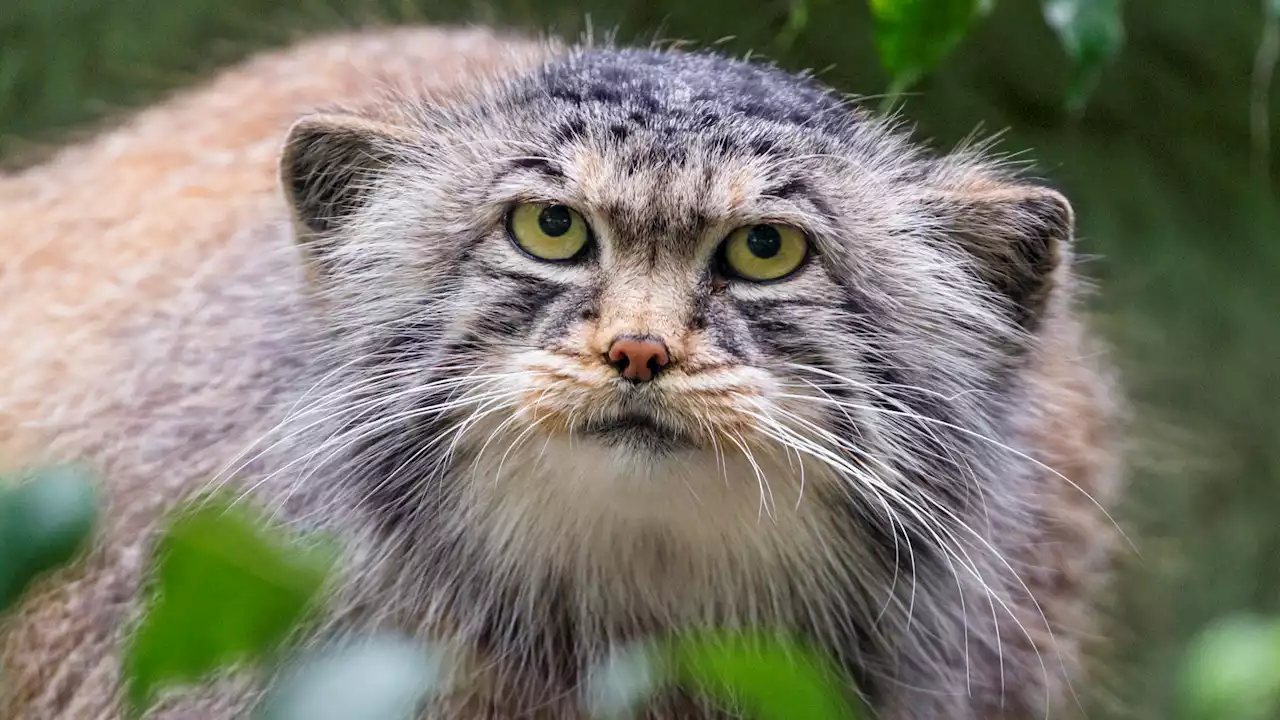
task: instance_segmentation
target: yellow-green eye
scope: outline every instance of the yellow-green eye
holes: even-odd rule
[[[524,251],[537,258],[549,261],[565,261],[576,257],[586,246],[590,238],[589,227],[580,214],[565,205],[538,203],[524,203],[514,209],[509,218],[509,229],[515,241]]]
[[[724,244],[724,262],[733,273],[745,279],[760,282],[780,279],[794,272],[803,262],[807,254],[807,240],[803,231],[791,226],[779,224],[759,224],[740,228],[731,234]]]

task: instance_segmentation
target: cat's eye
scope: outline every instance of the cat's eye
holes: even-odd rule
[[[523,203],[514,208],[508,217],[508,227],[513,239],[522,250],[538,259],[555,262],[569,261],[577,257],[586,249],[591,237],[589,226],[579,213],[564,205],[541,203]]]
[[[722,253],[724,264],[733,274],[750,281],[763,282],[784,278],[800,267],[808,254],[808,242],[804,232],[792,226],[780,224],[758,224],[743,227],[733,232],[724,243]]]

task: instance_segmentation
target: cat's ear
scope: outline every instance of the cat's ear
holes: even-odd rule
[[[945,203],[952,235],[974,258],[978,275],[990,286],[1006,299],[1016,322],[1027,329],[1033,329],[1044,311],[1055,279],[1055,271],[1069,254],[1074,232],[1074,213],[1070,203],[1062,194],[1050,188],[1021,184],[1017,185],[995,185],[982,188],[948,193]]]
[[[411,139],[408,132],[398,127],[354,115],[342,114],[315,114],[297,121],[289,131],[280,162],[280,179],[285,194],[292,207],[302,241],[335,231],[363,205],[378,175],[394,163],[399,152]]]

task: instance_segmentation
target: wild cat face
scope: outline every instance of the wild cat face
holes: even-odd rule
[[[500,232],[474,249],[476,298],[492,297],[493,306],[476,305],[471,321],[502,349],[497,365],[515,376],[503,384],[522,389],[516,412],[521,425],[536,426],[538,434],[567,434],[629,454],[666,455],[755,441],[768,401],[784,389],[780,372],[787,363],[805,361],[805,334],[821,335],[824,318],[841,312],[837,304],[811,301],[839,291],[822,265],[817,229],[823,225],[803,187],[772,169],[768,160],[757,156],[738,157],[713,143],[726,138],[679,137],[688,118],[629,112],[540,144],[535,158],[515,160],[515,167],[502,178],[495,198],[504,211]]]
[[[542,299],[523,339],[530,349],[513,351],[505,362],[523,391],[518,412],[544,433],[579,433],[585,440],[640,454],[667,454],[726,445],[751,433],[763,399],[778,390],[777,378],[768,371],[776,334],[761,333],[743,307],[769,298],[790,299],[802,288],[823,288],[822,277],[805,271],[812,254],[806,231],[786,221],[788,213],[764,202],[734,204],[731,198],[707,198],[720,209],[676,201],[669,205],[686,213],[681,219],[663,218],[634,200],[644,197],[656,200],[664,194],[658,187],[638,188],[624,177],[591,178],[589,166],[581,182],[596,191],[565,193],[565,199],[517,201],[508,215],[509,246],[488,255],[492,266],[508,276],[515,291]]]
[[[919,492],[962,495],[971,438],[1000,422],[987,397],[1007,385],[1044,309],[1071,213],[1058,195],[1002,177],[973,152],[929,159],[884,125],[801,77],[710,56],[644,51],[581,52],[450,102],[405,101],[370,111],[315,116],[294,128],[282,168],[318,287],[332,319],[348,399],[339,437],[358,452],[373,495],[403,509],[443,474],[471,466],[473,482],[500,482],[504,472],[550,466],[545,479],[573,475],[572,487],[608,493],[635,480],[666,493],[712,486],[753,499],[786,487],[797,500],[807,472],[875,507],[919,514]]]

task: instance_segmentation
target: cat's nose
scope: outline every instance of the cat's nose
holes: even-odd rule
[[[626,379],[632,382],[646,382],[654,378],[671,360],[665,343],[660,337],[644,336],[620,335],[613,340],[607,353],[608,362]]]

